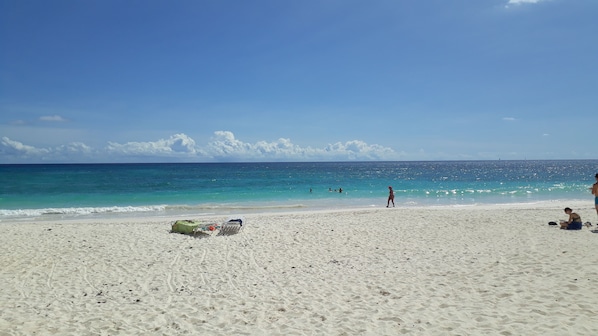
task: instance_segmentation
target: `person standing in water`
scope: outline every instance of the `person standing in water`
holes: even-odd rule
[[[389,194],[387,202],[387,206],[385,207],[389,207],[389,206],[392,201],[393,207],[395,206],[394,199],[394,192],[392,186],[390,186],[388,187],[389,191]]]

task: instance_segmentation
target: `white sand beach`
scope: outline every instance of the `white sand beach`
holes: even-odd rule
[[[197,238],[168,232],[175,218],[97,219],[30,222],[0,222],[0,335],[430,335],[598,335],[598,241],[596,212],[590,202],[578,204],[555,204],[410,208],[403,207],[312,212],[245,214],[246,226],[237,235]],[[546,223],[566,218],[563,207],[570,206],[594,226],[580,231],[564,231]],[[196,218],[210,222],[223,222],[227,217],[216,216]]]

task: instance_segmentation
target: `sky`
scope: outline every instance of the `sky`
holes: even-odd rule
[[[305,0],[299,1],[245,0],[0,0],[0,163],[205,162],[474,160],[597,159],[598,131],[598,0]]]

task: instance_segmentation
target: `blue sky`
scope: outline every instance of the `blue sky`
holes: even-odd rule
[[[406,160],[582,159],[597,159],[598,89],[598,0],[390,0],[216,1],[0,0],[0,163],[81,162],[174,162]]]

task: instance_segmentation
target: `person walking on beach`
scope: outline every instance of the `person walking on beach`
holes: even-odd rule
[[[394,208],[395,207],[394,198],[394,192],[392,186],[390,186],[388,187],[389,191],[389,194],[387,202],[387,206],[385,207],[389,207],[391,201]]]
[[[591,189],[592,196],[593,194],[595,198],[595,207],[597,215],[598,215],[598,173],[595,175],[596,183],[594,183]]]
[[[561,222],[561,229],[570,230],[581,230],[582,228],[582,222],[581,218],[577,213],[573,212],[571,208],[568,207],[564,209],[564,212],[569,215],[569,220],[565,222]]]

